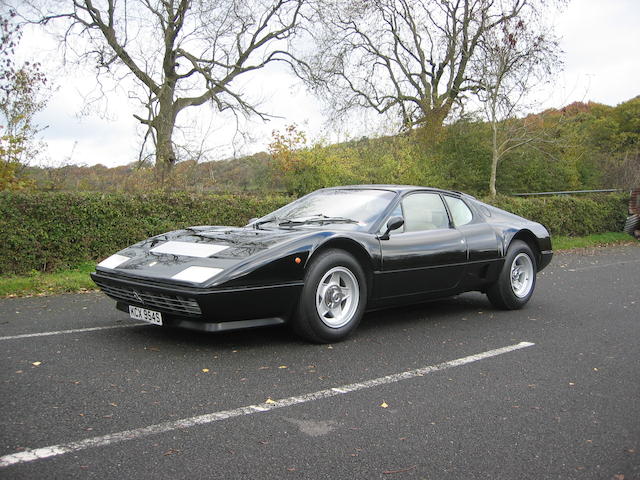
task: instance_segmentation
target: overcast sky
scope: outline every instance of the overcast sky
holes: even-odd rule
[[[559,107],[575,101],[593,101],[615,105],[640,94],[640,62],[638,52],[640,45],[640,0],[572,0],[563,13],[556,18],[557,32],[562,38],[561,47],[565,53],[565,70],[543,93],[537,111],[550,107]],[[38,118],[38,124],[48,126],[42,135],[48,146],[46,164],[56,166],[66,163],[114,166],[128,164],[137,159],[139,124],[131,115],[135,112],[140,113],[122,91],[106,95],[107,104],[91,110],[88,115],[81,115],[87,93],[95,88],[95,78],[89,69],[82,71],[61,68],[58,62],[60,55],[53,43],[34,31],[27,31],[23,40],[22,55],[46,56],[45,66],[56,88],[47,107]],[[204,139],[211,160],[266,150],[273,129],[282,129],[286,124],[295,123],[313,140],[324,138],[336,140],[336,133],[325,128],[319,104],[281,68],[262,70],[246,83],[246,88],[250,88],[264,101],[263,108],[282,117],[264,124],[258,121],[250,126],[252,140],[235,137],[227,119],[220,121],[206,112],[207,107],[201,107],[185,122],[190,124],[192,136]],[[376,135],[356,127],[341,134],[347,136]]]

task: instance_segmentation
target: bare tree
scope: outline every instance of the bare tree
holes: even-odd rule
[[[330,99],[336,112],[344,113],[355,107],[372,109],[379,113],[390,113],[398,117],[406,129],[416,126],[440,126],[457,102],[461,101],[468,93],[477,91],[479,87],[473,69],[480,45],[494,31],[507,22],[535,9],[542,0],[333,0],[328,0],[319,11],[320,19],[315,34],[317,53],[309,55],[313,74],[304,77],[305,81],[322,95]]]
[[[520,118],[528,106],[525,102],[540,83],[550,81],[561,65],[558,43],[552,32],[538,25],[535,18],[529,18],[527,23],[521,18],[515,18],[502,24],[500,29],[496,29],[483,38],[479,48],[481,53],[477,59],[477,67],[479,88],[478,97],[482,103],[484,114],[491,127],[492,158],[489,183],[489,191],[492,196],[497,194],[496,185],[498,165],[505,156],[516,149],[529,145],[537,147],[547,141],[545,128],[542,127],[539,115]]]
[[[63,40],[67,47],[78,53],[81,59],[92,61],[97,66],[98,76],[110,74],[117,78],[123,71],[134,79],[141,91],[137,96],[143,104],[145,113],[134,117],[148,128],[144,141],[151,141],[155,148],[156,165],[163,174],[177,161],[172,139],[178,115],[187,108],[210,103],[218,110],[246,116],[255,115],[265,120],[269,115],[258,108],[247,96],[236,82],[241,75],[260,69],[273,62],[292,62],[288,46],[298,28],[305,0],[82,0],[53,0],[44,11],[40,8],[38,22],[44,24],[54,21],[68,21]]]

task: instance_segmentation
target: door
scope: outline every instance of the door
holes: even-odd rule
[[[483,220],[477,217],[462,199],[448,195],[444,195],[454,226],[464,237],[467,245],[468,253],[468,264],[463,277],[461,285],[465,290],[475,289],[496,279],[502,264],[501,243],[493,228]]]
[[[380,240],[382,259],[382,266],[377,285],[379,298],[384,298],[440,292],[454,289],[458,284],[464,272],[467,256],[467,249],[465,237],[453,227],[442,199],[438,193],[418,192],[406,195],[391,216],[402,215],[406,223],[401,229],[391,232],[389,240]]]

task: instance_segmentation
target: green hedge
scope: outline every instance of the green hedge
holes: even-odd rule
[[[233,195],[152,194],[146,195],[52,192],[40,192],[22,193],[0,192],[0,231],[4,247],[0,252],[0,274],[23,273],[34,271],[52,271],[77,265],[82,262],[101,259],[131,244],[153,235],[193,225],[242,225],[251,217],[260,216],[287,203],[291,198],[280,195],[251,196]]]
[[[152,235],[192,225],[242,225],[251,217],[260,216],[288,202],[291,198],[281,195],[250,196],[236,195],[151,194],[143,195],[85,193],[0,192],[0,231],[4,247],[0,252],[0,274],[23,273],[34,271],[52,271],[77,265],[85,261],[99,260],[129,245]],[[525,198],[501,197],[487,201],[499,207],[545,224],[553,234],[578,236],[609,231],[621,231],[626,216],[628,196],[620,195],[600,195],[602,196]]]
[[[484,199],[485,202],[543,224],[548,228],[552,235],[575,236],[582,236],[598,233],[622,231],[627,215],[629,198],[629,194],[600,194],[596,195],[523,197],[512,197],[500,196],[494,199]]]

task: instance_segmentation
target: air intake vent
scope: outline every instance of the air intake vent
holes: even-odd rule
[[[116,300],[150,309],[154,309],[179,315],[196,316],[200,316],[202,312],[196,300],[195,299],[174,295],[170,295],[139,289],[135,289],[128,287],[117,287],[97,280],[96,283],[104,293]]]

